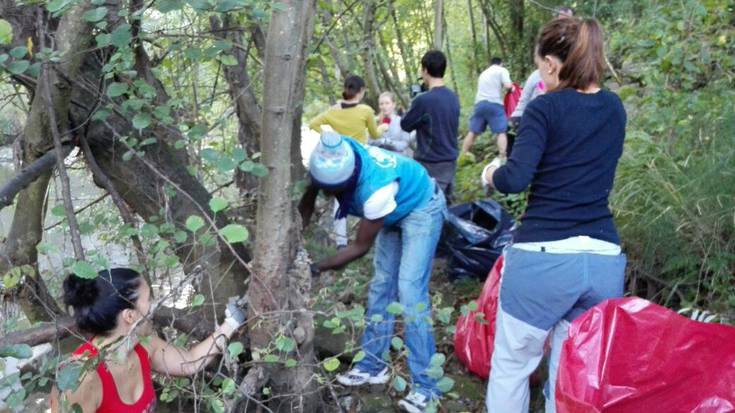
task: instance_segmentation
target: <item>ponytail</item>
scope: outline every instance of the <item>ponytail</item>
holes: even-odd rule
[[[537,52],[540,57],[551,55],[559,58],[563,64],[559,73],[559,83],[556,89],[572,88],[577,89],[584,89],[594,84],[600,85],[605,64],[603,35],[602,30],[596,19],[563,18],[548,23],[542,30],[537,41]]]

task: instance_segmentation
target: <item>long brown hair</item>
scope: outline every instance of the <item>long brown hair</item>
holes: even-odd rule
[[[556,88],[557,90],[567,88],[584,89],[593,84],[600,85],[605,65],[603,32],[599,23],[594,19],[582,19],[570,17],[552,21],[542,28],[537,41],[537,52],[540,57],[550,55],[559,58],[563,64],[559,74],[559,84]]]

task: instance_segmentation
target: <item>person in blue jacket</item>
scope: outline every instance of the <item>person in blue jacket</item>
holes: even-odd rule
[[[317,275],[322,271],[341,268],[364,255],[375,245],[374,264],[375,272],[369,288],[365,331],[362,338],[362,349],[367,355],[349,371],[337,376],[337,382],[347,386],[387,383],[391,377],[387,360],[394,329],[394,315],[387,311],[388,306],[396,301],[401,304],[404,323],[404,338],[408,353],[408,361],[412,382],[412,391],[398,403],[403,410],[412,413],[424,412],[429,404],[439,396],[436,380],[426,373],[436,349],[431,318],[431,302],[428,289],[434,253],[439,239],[446,210],[446,203],[443,193],[420,164],[413,160],[374,146],[365,147],[351,139],[332,132],[325,132],[310,158],[309,171],[311,182],[298,206],[305,227],[309,224],[319,190],[336,197],[339,203],[337,219],[349,214],[360,218],[356,239],[333,256],[312,265],[312,274]]]

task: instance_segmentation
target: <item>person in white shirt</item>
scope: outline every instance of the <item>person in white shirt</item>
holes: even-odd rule
[[[504,99],[505,91],[513,87],[509,72],[502,64],[502,60],[497,56],[491,59],[491,66],[481,73],[478,80],[478,87],[475,102],[474,112],[469,123],[469,131],[464,140],[462,152],[469,152],[473,146],[476,136],[480,135],[489,127],[492,133],[497,134],[497,144],[499,156],[504,159],[507,155],[507,133],[508,123],[504,107]]]

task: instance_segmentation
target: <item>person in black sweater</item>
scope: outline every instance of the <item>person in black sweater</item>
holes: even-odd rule
[[[429,90],[417,96],[413,101],[409,110],[403,117],[401,121],[401,128],[407,132],[416,131],[417,150],[414,154],[414,158],[425,167],[431,177],[435,179],[445,195],[448,203],[450,202],[458,154],[457,140],[460,110],[459,101],[455,93],[444,85],[443,77],[446,69],[446,59],[443,53],[435,49],[426,53],[421,59],[422,71],[422,77]]]
[[[604,63],[602,30],[595,19],[566,18],[553,21],[542,29],[536,46],[535,61],[549,92],[531,102],[524,113],[513,151],[504,166],[498,158],[483,169],[482,182],[504,193],[522,192],[530,186],[527,208],[514,235],[512,246],[504,251],[504,271],[486,402],[488,411],[512,413],[528,411],[529,400],[528,377],[541,360],[547,335],[552,334],[552,350],[549,365],[549,380],[546,392],[546,413],[555,411],[555,383],[562,342],[567,337],[570,322],[587,309],[606,299],[622,296],[626,258],[621,252],[619,239],[608,204],[617,164],[623,150],[626,116],[621,100],[613,93],[600,89]]]

